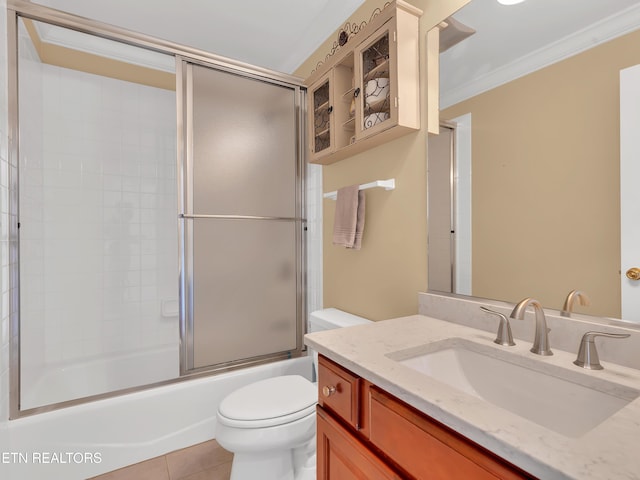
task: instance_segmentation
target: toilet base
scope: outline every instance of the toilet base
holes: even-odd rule
[[[295,480],[294,473],[291,450],[279,451],[247,454],[239,453],[234,454],[231,473],[230,480],[251,480],[255,479],[268,480]]]
[[[316,459],[315,453],[306,460],[305,464],[295,469],[294,480],[316,480],[317,476]]]
[[[234,453],[230,480],[316,480],[316,472],[315,438],[302,446],[291,450],[281,450],[256,453]]]

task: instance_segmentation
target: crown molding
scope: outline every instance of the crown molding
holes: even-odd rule
[[[457,88],[449,90],[442,89],[440,99],[440,110],[448,107],[538,70],[563,60],[601,44],[637,30],[640,23],[640,4],[628,8],[612,16],[606,18],[588,27],[556,41],[521,58],[473,79]]]

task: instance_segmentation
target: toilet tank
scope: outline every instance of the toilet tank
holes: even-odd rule
[[[309,333],[333,329],[362,324],[370,323],[372,321],[334,308],[329,308],[327,309],[317,310],[311,313],[309,319]]]
[[[308,333],[323,331],[363,324],[372,323],[372,321],[365,318],[354,315],[335,308],[329,308],[327,309],[317,310],[311,313],[309,317],[309,324]],[[314,383],[317,379],[318,359],[318,353],[309,348],[308,351],[313,353],[313,370],[312,374]]]

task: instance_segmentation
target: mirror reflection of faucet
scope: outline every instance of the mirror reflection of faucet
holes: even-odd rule
[[[512,311],[510,318],[523,320],[527,306],[532,306],[534,310],[536,325],[533,346],[530,351],[536,354],[545,356],[554,355],[549,346],[548,331],[546,320],[542,306],[539,301],[531,297],[527,297],[519,302]]]
[[[562,309],[559,315],[566,317],[571,317],[571,314],[576,297],[577,298],[581,306],[590,306],[590,300],[588,296],[584,292],[577,290],[573,290],[567,295]]]
[[[514,343],[510,324],[508,318],[503,314],[492,310],[481,305],[480,309],[486,312],[499,317],[500,321],[496,338],[494,341],[494,343],[505,346],[513,346],[516,344]]]

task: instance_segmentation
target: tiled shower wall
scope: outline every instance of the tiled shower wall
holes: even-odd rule
[[[177,279],[178,274],[176,177],[175,168],[175,92],[93,75],[40,63],[40,94],[21,82],[21,143],[26,147],[21,150],[20,196],[21,200],[21,331],[23,398],[39,404],[27,391],[47,369],[145,349],[178,344]],[[33,84],[38,69],[30,65],[30,76],[22,76]],[[175,371],[167,372],[165,379],[177,375],[178,361],[175,357]],[[113,384],[112,389],[130,386]]]
[[[323,304],[322,250],[323,240],[323,230],[322,226],[323,216],[322,209],[323,203],[322,180],[322,167],[319,165],[307,164],[307,274],[307,312],[309,313],[322,308]]]

